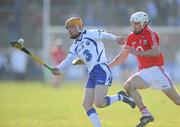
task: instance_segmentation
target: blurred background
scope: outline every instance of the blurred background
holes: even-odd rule
[[[25,41],[25,47],[38,56],[51,66],[55,66],[64,59],[68,52],[72,41],[68,38],[67,32],[64,28],[64,23],[67,18],[74,16],[79,16],[82,18],[87,29],[96,28],[103,29],[114,34],[126,36],[131,30],[129,20],[130,15],[137,11],[145,11],[149,16],[151,21],[150,25],[160,34],[161,49],[165,55],[165,67],[175,82],[180,82],[180,6],[180,0],[89,0],[16,0],[0,0],[0,80],[27,80],[50,81],[55,80],[54,85],[60,80],[81,80],[86,77],[87,71],[84,66],[73,66],[67,69],[63,77],[65,79],[54,79],[48,70],[34,62],[32,59],[22,52],[10,47],[9,41],[16,40],[23,37]],[[130,56],[125,63],[112,69],[115,80],[124,82],[123,81],[137,69],[136,60],[133,56]],[[122,50],[115,42],[105,42],[107,56],[109,61]]]

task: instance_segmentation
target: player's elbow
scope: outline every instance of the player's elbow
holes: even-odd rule
[[[160,51],[156,51],[155,53],[154,51],[154,56],[159,56],[160,55]]]
[[[153,53],[154,56],[159,56],[161,52],[160,53],[160,48],[158,47],[156,48],[154,48]]]

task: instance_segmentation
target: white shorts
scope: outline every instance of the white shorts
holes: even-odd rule
[[[173,83],[170,77],[166,71],[165,71],[164,67],[155,66],[148,68],[146,68],[141,70],[132,76],[136,75],[140,76],[142,79],[146,81],[148,85],[155,89],[166,89],[170,88],[173,84]]]

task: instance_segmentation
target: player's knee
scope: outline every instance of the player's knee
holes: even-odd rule
[[[104,101],[100,100],[99,101],[95,101],[95,106],[98,108],[103,108],[105,106]]]
[[[128,89],[129,85],[127,82],[124,86],[124,88],[127,92],[129,88]]]
[[[131,83],[129,82],[128,82],[124,85],[124,89],[127,91],[134,89]]]
[[[82,105],[85,110],[86,110],[92,107],[92,104],[86,101],[83,101]]]

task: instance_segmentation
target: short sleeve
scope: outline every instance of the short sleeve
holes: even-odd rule
[[[116,38],[116,36],[112,34],[106,32],[106,31],[98,29],[91,29],[93,30],[89,30],[89,35],[87,35],[94,39],[98,40],[107,39],[115,40]]]
[[[149,28],[148,31],[148,40],[150,41],[148,41],[151,47],[158,47],[159,45],[159,37],[158,33]]]

